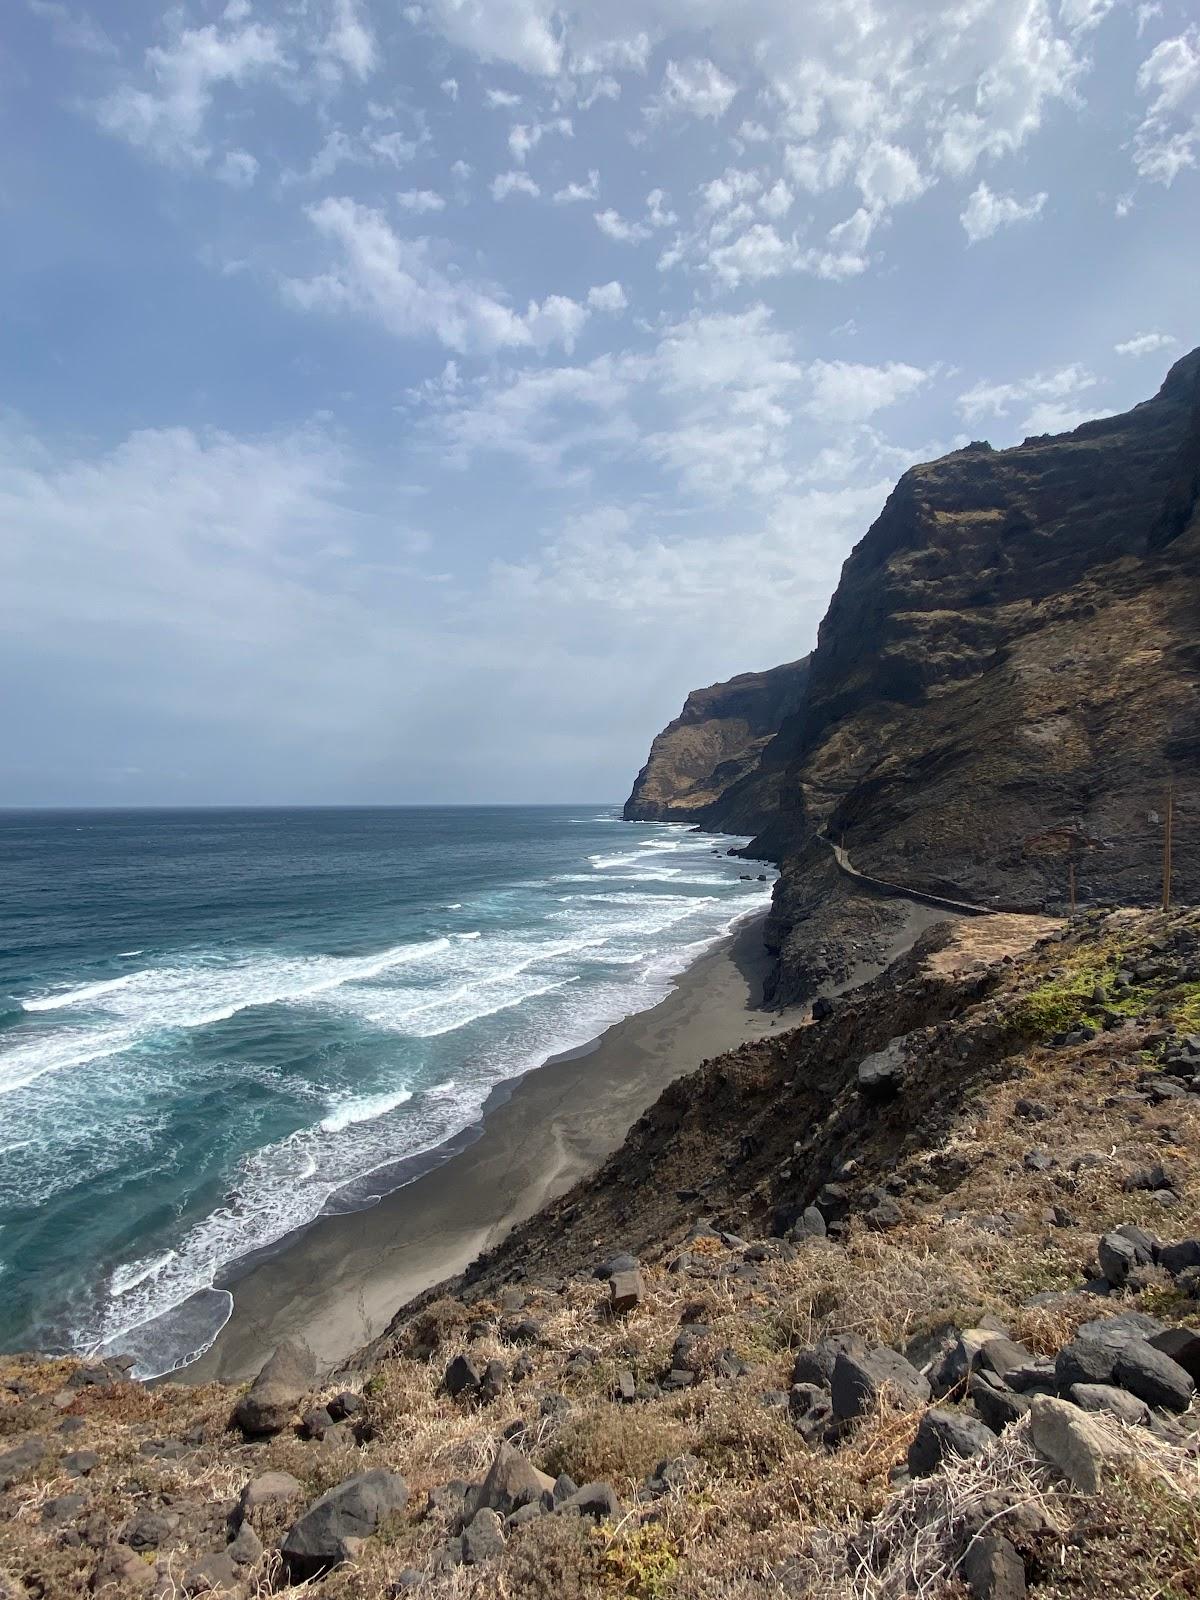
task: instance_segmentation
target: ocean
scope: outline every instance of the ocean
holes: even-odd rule
[[[229,1274],[327,1211],[360,1209],[405,1181],[473,1126],[496,1087],[663,999],[679,972],[769,898],[759,868],[724,853],[741,840],[695,833],[680,825],[622,823],[616,807],[527,807],[0,813],[0,1348],[130,1354],[143,1378],[173,1370],[207,1348],[230,1315]]]

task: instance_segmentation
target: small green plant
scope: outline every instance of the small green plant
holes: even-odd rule
[[[678,1571],[678,1555],[673,1541],[661,1526],[648,1524],[627,1535],[620,1536],[606,1547],[601,1557],[601,1571],[605,1587],[634,1600],[659,1600],[669,1592]]]

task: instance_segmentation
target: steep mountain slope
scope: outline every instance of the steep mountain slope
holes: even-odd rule
[[[763,748],[802,702],[807,681],[808,658],[764,672],[744,674],[689,694],[681,714],[654,739],[648,760],[638,776],[623,812],[626,820],[698,821],[720,802],[731,787],[753,774]],[[758,811],[754,826],[749,831],[769,818],[769,812]]]
[[[1200,849],[1195,830],[1200,757],[1200,349],[1174,365],[1157,396],[1128,413],[999,452],[979,443],[906,473],[845,565],[811,660],[806,697],[744,776],[702,813],[705,826],[736,828],[766,817],[750,853],[774,857],[783,867],[767,937],[779,958],[777,997],[797,999],[848,967],[843,928],[856,920],[864,896],[837,871],[821,836],[840,838],[858,867],[877,876],[974,901],[1037,908],[1065,900],[1072,863],[1083,897],[1148,903],[1161,892],[1162,818],[1170,784],[1176,788],[1175,887],[1179,897],[1200,896]]]

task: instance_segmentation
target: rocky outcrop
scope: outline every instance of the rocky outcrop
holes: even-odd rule
[[[774,998],[799,1000],[838,971],[843,923],[857,924],[870,885],[836,882],[828,870],[826,838],[846,847],[864,875],[967,901],[1038,909],[1064,903],[1073,867],[1080,898],[1152,904],[1161,891],[1162,818],[1172,781],[1176,807],[1175,886],[1181,900],[1200,896],[1200,838],[1194,825],[1200,773],[1200,349],[1174,365],[1157,396],[1126,413],[999,452],[979,443],[908,471],[846,563],[811,658],[804,700],[757,755],[753,767],[696,814],[706,827],[736,829],[763,818],[749,853],[776,859],[783,869],[766,935],[779,961]]]
[[[802,703],[807,680],[808,658],[763,673],[747,673],[689,694],[681,714],[654,739],[648,761],[638,776],[624,810],[625,820],[702,821],[727,795],[731,788],[755,774],[760,754],[785,721]],[[752,806],[745,809],[739,831],[754,831],[769,820],[770,809],[764,809],[756,794]]]

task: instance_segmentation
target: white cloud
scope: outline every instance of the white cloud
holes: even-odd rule
[[[802,254],[793,240],[782,239],[772,225],[759,223],[750,227],[732,243],[713,250],[709,259],[712,268],[725,285],[733,287],[744,281],[757,282],[796,270]]]
[[[511,128],[508,138],[509,148],[514,160],[523,164],[530,152],[536,148],[547,134],[554,133],[567,137],[573,137],[573,124],[569,118],[559,117],[545,122],[528,125],[517,124]]]
[[[1200,27],[1192,27],[1176,37],[1161,41],[1139,67],[1136,90],[1151,102],[1135,133],[1133,144],[1133,164],[1140,177],[1169,186],[1182,171],[1197,166],[1197,152],[1200,147]]]
[[[1061,19],[1069,29],[1079,32],[1090,31],[1099,25],[1113,8],[1116,0],[1060,0],[1059,13]]]
[[[416,213],[438,212],[445,208],[445,199],[432,190],[415,190],[399,191],[395,197],[396,202],[402,209]]]
[[[451,76],[441,81],[440,87],[442,91],[447,97],[453,101],[457,101],[459,97],[459,82]]]
[[[522,95],[496,88],[490,88],[485,91],[484,99],[487,106],[493,109],[506,108],[514,108],[522,103]]]
[[[716,121],[723,116],[737,93],[737,85],[709,59],[692,57],[682,61],[668,60],[655,109],[661,112],[674,112]]]
[[[231,188],[244,189],[252,186],[259,170],[259,163],[253,155],[243,150],[229,150],[223,157],[215,169],[215,176]]]
[[[853,158],[853,143],[845,137],[837,137],[822,147],[809,143],[785,147],[784,162],[790,176],[801,189],[813,194],[819,194],[840,186],[849,172]]]
[[[485,61],[507,62],[527,72],[541,76],[555,76],[563,67],[563,49],[556,25],[555,6],[528,3],[524,0],[427,0],[424,14],[453,43],[473,52]]]
[[[336,127],[328,131],[320,148],[305,172],[288,171],[284,175],[284,183],[289,184],[301,181],[320,184],[345,165],[368,167],[390,166],[398,169],[412,161],[419,147],[417,140],[406,136],[398,130],[383,130],[369,124],[356,136]]]
[[[592,287],[588,292],[587,303],[592,309],[616,315],[627,309],[629,302],[624,289],[619,281],[613,280],[606,284]]]
[[[588,312],[563,296],[551,296],[519,315],[489,287],[450,275],[439,265],[439,249],[428,238],[401,238],[389,226],[382,213],[345,197],[329,197],[306,210],[316,230],[336,248],[338,256],[328,271],[308,279],[285,279],[282,286],[286,298],[299,309],[352,313],[370,318],[399,338],[433,338],[457,353],[494,351],[506,347],[545,347],[558,342],[569,350]]]
[[[675,225],[678,220],[676,213],[670,209],[666,195],[662,189],[656,188],[649,192],[646,198],[647,214],[650,225],[655,228],[663,228]]]
[[[974,243],[992,236],[1001,228],[1032,219],[1040,215],[1048,197],[1045,192],[1040,192],[1021,202],[1014,195],[995,194],[982,180],[969,197],[960,219],[969,242]]]
[[[366,79],[376,67],[378,60],[376,41],[368,23],[364,21],[355,0],[334,0],[333,14],[329,31],[324,43],[323,54],[336,73],[338,68],[345,68],[361,81]]]
[[[731,206],[737,202],[757,195],[762,187],[762,181],[756,173],[728,167],[723,175],[711,180],[700,188],[701,213],[714,214]]]
[[[31,14],[49,22],[55,43],[66,49],[72,49],[103,57],[114,57],[118,52],[111,40],[93,20],[82,12],[77,14],[58,0],[26,0]]]
[[[588,319],[589,310],[566,296],[550,295],[539,304],[532,302],[524,319],[532,344],[541,352],[555,345],[561,346],[568,354],[572,352],[578,336]]]
[[[594,219],[599,230],[613,240],[623,243],[635,243],[644,241],[651,236],[651,228],[645,224],[628,221],[612,208],[594,213]]]
[[[1081,409],[1077,403],[1078,397],[1095,387],[1097,381],[1094,375],[1076,362],[1060,369],[1005,383],[978,382],[958,396],[957,405],[966,422],[974,423],[987,417],[1008,418],[1016,411],[1026,410],[1021,429],[1026,434],[1068,431],[1095,414],[1093,410]]]
[[[588,91],[579,101],[580,108],[586,112],[601,99],[617,100],[621,98],[621,87],[618,81],[608,74],[601,74],[594,82]]]
[[[844,362],[817,360],[807,368],[812,390],[807,405],[808,412],[816,418],[842,422],[859,422],[917,392],[931,379],[932,372],[902,363],[892,362],[876,366]]]
[[[491,183],[491,193],[493,200],[500,202],[517,192],[535,198],[540,195],[540,187],[526,172],[513,170],[496,176]]]
[[[794,203],[795,195],[783,179],[779,179],[763,194],[759,202],[761,208],[768,216],[777,221],[786,216]]]
[[[572,182],[556,192],[553,197],[555,203],[562,204],[597,200],[599,193],[599,171],[591,168],[588,174],[587,184]]]
[[[212,152],[204,136],[204,125],[218,85],[240,83],[281,72],[286,63],[280,37],[274,29],[254,22],[222,28],[215,25],[178,31],[167,46],[153,46],[145,52],[146,76],[154,86],[146,90],[126,81],[96,106],[100,127],[163,161],[203,164]]]
[[[908,149],[882,140],[876,140],[869,145],[859,160],[856,171],[856,180],[866,205],[872,209],[902,204],[917,198],[928,186],[927,180],[922,177],[916,159]]]
[[[860,206],[851,216],[830,228],[828,237],[830,242],[835,248],[857,256],[865,249],[871,237],[878,220],[878,214]]]
[[[1178,342],[1173,336],[1159,332],[1149,332],[1140,334],[1114,345],[1115,352],[1120,355],[1136,357],[1148,354],[1158,353],[1175,347]]]

